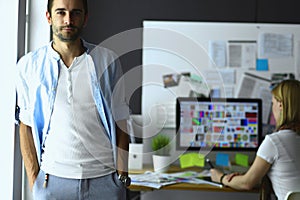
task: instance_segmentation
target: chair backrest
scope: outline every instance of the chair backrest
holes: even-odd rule
[[[277,200],[277,198],[274,192],[271,181],[270,180],[267,175],[263,177],[260,188],[260,195],[259,199],[262,200]]]
[[[298,191],[292,191],[288,192],[285,198],[285,200],[300,200],[300,190]]]

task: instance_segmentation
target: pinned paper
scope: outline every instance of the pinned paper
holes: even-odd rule
[[[221,166],[230,166],[229,155],[224,153],[217,153],[216,158],[216,165]]]
[[[237,165],[241,165],[242,166],[247,167],[249,166],[249,162],[248,159],[249,161],[249,156],[244,154],[238,153],[235,155],[235,161]]]
[[[179,159],[180,159],[180,164],[181,168],[194,167],[192,166],[204,167],[205,163],[204,160],[205,156],[201,154],[195,153],[189,153],[181,155]]]
[[[259,71],[268,71],[268,59],[257,59],[256,66],[256,70]]]

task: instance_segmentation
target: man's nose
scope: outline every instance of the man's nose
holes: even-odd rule
[[[64,23],[67,25],[74,23],[73,22],[72,16],[70,12],[68,12],[65,14]]]

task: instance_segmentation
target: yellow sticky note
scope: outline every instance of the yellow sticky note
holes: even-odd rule
[[[183,168],[192,167],[193,165],[192,159],[189,154],[184,154],[182,155],[181,155],[179,159],[180,159],[180,164],[181,168]]]
[[[201,154],[195,153],[187,153],[189,154],[185,154],[181,155],[179,159],[180,159],[180,164],[181,168],[193,167],[194,166],[204,167],[205,161],[204,163],[204,158],[205,156]]]
[[[193,157],[193,161],[194,165],[200,167],[204,167],[205,163],[204,158],[205,156],[201,154],[194,153]]]
[[[249,165],[249,160],[248,162],[249,156],[244,154],[238,153],[235,155],[235,161],[237,165],[242,165],[240,166],[248,167]]]

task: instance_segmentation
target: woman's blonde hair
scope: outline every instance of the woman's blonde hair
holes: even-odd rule
[[[280,114],[279,118],[276,123],[276,126],[277,130],[287,129],[291,129],[295,131],[299,134],[300,134],[300,82],[296,80],[284,80],[273,89],[272,92],[273,97],[278,101],[282,103],[282,111]]]

